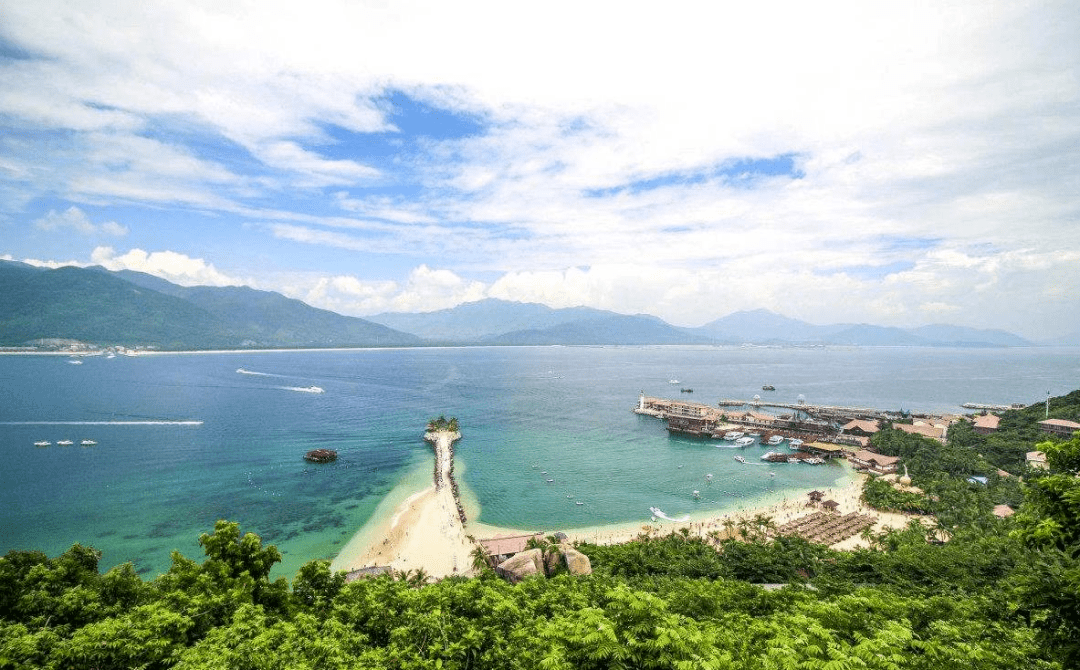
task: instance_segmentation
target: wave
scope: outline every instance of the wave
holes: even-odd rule
[[[107,425],[120,426],[143,425],[165,425],[196,426],[205,423],[201,420],[121,420],[119,421],[6,421],[0,422],[0,425]]]
[[[298,392],[311,393],[320,394],[325,392],[325,390],[319,386],[299,387],[292,387],[285,386],[281,387],[276,387],[282,390],[286,390]]]
[[[663,511],[656,507],[650,507],[650,512],[656,517],[670,521],[682,523],[690,521],[690,515],[688,514],[678,518],[673,518],[665,514]]]

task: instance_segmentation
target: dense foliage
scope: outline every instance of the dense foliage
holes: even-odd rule
[[[322,560],[305,565],[290,584],[268,576],[281,555],[257,537],[224,520],[200,539],[206,558],[200,563],[175,553],[169,572],[145,582],[126,564],[100,574],[97,551],[77,544],[55,559],[38,552],[10,552],[0,560],[0,668],[258,668],[720,668],[1043,669],[1077,667],[1080,612],[1080,440],[1039,443],[1048,456],[1049,471],[1028,473],[1021,510],[1015,520],[994,518],[986,508],[1019,485],[1002,477],[985,485],[969,483],[958,461],[969,445],[928,443],[892,436],[886,438],[907,462],[939,514],[937,529],[920,523],[871,538],[874,548],[841,553],[794,538],[772,538],[768,518],[743,524],[740,540],[675,534],[614,546],[578,545],[593,560],[593,576],[529,579],[512,587],[487,570],[478,578],[451,578],[435,583],[386,576],[347,583]],[[941,467],[922,457],[923,448],[936,450]],[[757,584],[787,584],[773,591]]]

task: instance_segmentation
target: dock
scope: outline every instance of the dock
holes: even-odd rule
[[[821,420],[833,421],[857,419],[873,420],[878,419],[895,419],[901,417],[901,412],[864,407],[858,407],[812,404],[804,402],[788,403],[759,399],[750,400],[724,399],[718,402],[720,407],[745,407],[789,409],[798,412],[802,412],[811,417]]]

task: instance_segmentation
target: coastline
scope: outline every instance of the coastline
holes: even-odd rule
[[[665,535],[685,529],[692,535],[705,537],[714,532],[721,538],[726,537],[725,527],[762,515],[771,517],[777,526],[819,510],[808,504],[807,494],[814,489],[795,489],[742,500],[732,507],[695,512],[686,520],[674,521],[647,517],[619,523],[573,528],[521,528],[490,525],[475,521],[479,516],[479,502],[473,493],[461,486],[461,499],[470,520],[466,525],[456,524],[457,508],[448,486],[439,491],[430,481],[418,489],[415,479],[418,467],[380,503],[370,519],[340,551],[330,564],[333,570],[355,570],[366,567],[388,566],[399,573],[421,569],[430,577],[439,578],[451,575],[473,575],[471,553],[477,540],[513,535],[565,533],[569,541],[608,545],[629,542],[643,534]],[[862,485],[868,475],[856,472],[844,462],[845,476],[837,485],[822,490],[826,498],[838,502],[838,514],[857,512],[875,517],[872,532],[877,533],[887,528],[901,529],[917,516],[877,511],[864,505],[860,500]],[[869,546],[859,535],[830,546],[836,549],[847,550]],[[428,462],[422,470],[430,476],[431,470]]]

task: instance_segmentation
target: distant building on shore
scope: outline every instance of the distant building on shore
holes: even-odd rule
[[[1049,467],[1046,461],[1046,456],[1044,452],[1040,451],[1032,451],[1026,453],[1026,465],[1033,468],[1048,469]]]
[[[883,475],[895,473],[897,470],[899,458],[892,456],[888,456],[875,453],[868,450],[860,450],[851,455],[849,459],[853,466],[859,469],[864,469],[876,474]]]

